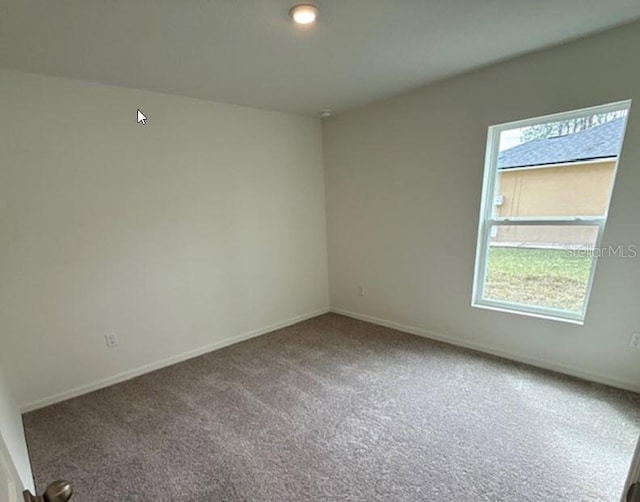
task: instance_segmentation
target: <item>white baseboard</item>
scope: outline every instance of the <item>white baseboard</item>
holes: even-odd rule
[[[570,366],[549,362],[542,359],[500,349],[490,346],[473,342],[407,325],[383,319],[338,308],[330,308],[331,312],[403,332],[439,341],[489,354],[575,377],[585,380],[635,392],[640,394],[640,386],[636,383],[622,380],[612,377]]]
[[[63,401],[119,383],[133,378],[198,356],[213,351],[295,324],[329,312],[330,308],[324,308],[269,325],[263,328],[244,333],[221,340],[200,348],[154,362],[84,385],[41,399],[28,403],[19,406],[21,412],[24,413],[48,406]]]

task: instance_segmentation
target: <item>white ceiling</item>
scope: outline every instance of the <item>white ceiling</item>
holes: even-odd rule
[[[318,24],[310,29],[295,28],[286,15],[294,0],[0,0],[0,66],[282,111],[314,113],[325,107],[340,111],[505,58],[571,39],[640,17],[640,0],[316,0],[321,12]]]

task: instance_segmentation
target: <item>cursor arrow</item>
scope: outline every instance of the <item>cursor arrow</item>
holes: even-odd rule
[[[137,109],[137,123],[139,124],[146,125],[146,122],[147,118],[142,112],[140,109]]]

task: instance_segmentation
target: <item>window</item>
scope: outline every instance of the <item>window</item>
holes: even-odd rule
[[[627,101],[489,127],[472,301],[474,306],[579,323],[584,321],[598,256],[608,253],[620,256],[626,251],[621,247],[610,246],[607,251],[602,248],[601,243],[631,102]]]

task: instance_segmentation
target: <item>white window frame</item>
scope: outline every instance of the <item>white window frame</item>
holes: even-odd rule
[[[594,226],[598,229],[595,247],[600,248],[611,202],[611,197],[617,174],[620,155],[624,138],[623,134],[615,166],[605,216],[559,217],[497,217],[493,215],[493,204],[495,195],[500,136],[503,131],[547,123],[577,118],[587,115],[627,110],[623,130],[625,134],[632,100],[627,100],[609,104],[490,126],[488,132],[477,243],[473,287],[472,306],[487,309],[567,322],[583,325],[593,285],[597,262],[597,252],[593,258],[582,312],[577,313],[558,309],[483,298],[487,270],[491,228],[495,226],[543,225],[548,226]]]

